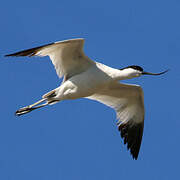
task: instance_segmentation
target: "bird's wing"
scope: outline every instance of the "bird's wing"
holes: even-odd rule
[[[25,50],[11,54],[5,55],[6,56],[30,56],[28,57],[35,56],[49,56],[54,66],[59,77],[66,76],[66,78],[68,78],[76,74],[78,74],[84,71],[90,67],[93,63],[84,53],[83,50],[84,43],[84,39],[71,39],[69,40],[61,41],[41,46],[30,49]]]
[[[121,137],[124,138],[124,144],[128,143],[127,144],[127,148],[130,149],[131,155],[132,153],[133,158],[137,159],[138,158],[138,154],[140,149],[143,132],[144,122],[144,101],[143,92],[141,87],[136,85],[132,85],[124,84],[116,82],[113,82],[110,86],[91,96],[87,97],[87,98],[98,101],[102,103],[115,109],[117,114],[118,123],[117,123],[119,131],[121,131]]]

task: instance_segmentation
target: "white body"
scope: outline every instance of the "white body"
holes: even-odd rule
[[[110,84],[114,79],[115,81],[115,74],[112,73],[112,68],[109,68],[109,67],[102,64],[98,63],[95,62],[92,66],[88,68],[88,70],[76,75],[72,77],[66,81],[58,88],[57,89],[57,96],[58,100],[69,99],[75,99],[83,97],[87,97],[92,95],[96,93]],[[106,67],[106,69],[103,68]]]

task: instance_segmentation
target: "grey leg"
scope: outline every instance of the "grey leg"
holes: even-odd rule
[[[38,101],[35,103],[31,105],[21,108],[15,112],[15,115],[19,116],[30,112],[34,110],[45,106],[48,105],[48,102],[45,103],[38,106],[35,106],[45,101],[47,100],[45,99],[40,99],[42,100]]]

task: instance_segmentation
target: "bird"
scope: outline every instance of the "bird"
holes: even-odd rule
[[[166,73],[168,70],[158,73],[152,73],[144,71],[142,67],[135,65],[128,66],[120,69],[110,67],[104,64],[92,60],[87,56],[85,54],[83,49],[85,40],[82,38],[76,38],[56,42],[25,50],[5,55],[6,57],[13,56],[30,56],[28,57],[38,56],[42,57],[49,56],[55,68],[57,75],[61,78],[63,77],[62,81],[59,87],[43,95],[41,99],[33,104],[19,109],[14,113],[18,116],[23,115],[32,111],[48,105],[52,105],[58,102],[68,99],[73,100],[73,99],[84,98],[97,101],[114,109],[117,117],[117,126],[123,140],[131,154],[133,159],[137,160],[139,153],[142,140],[144,124],[144,97],[142,88],[138,85],[128,84],[119,81],[139,77],[142,75],[160,75]]]

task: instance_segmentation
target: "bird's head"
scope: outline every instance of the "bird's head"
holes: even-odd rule
[[[131,65],[133,66],[129,66],[121,69],[119,70],[123,70],[125,74],[126,74],[128,78],[132,78],[141,76],[142,75],[160,75],[166,73],[168,70],[158,73],[153,73],[144,71],[142,67],[134,65]]]

